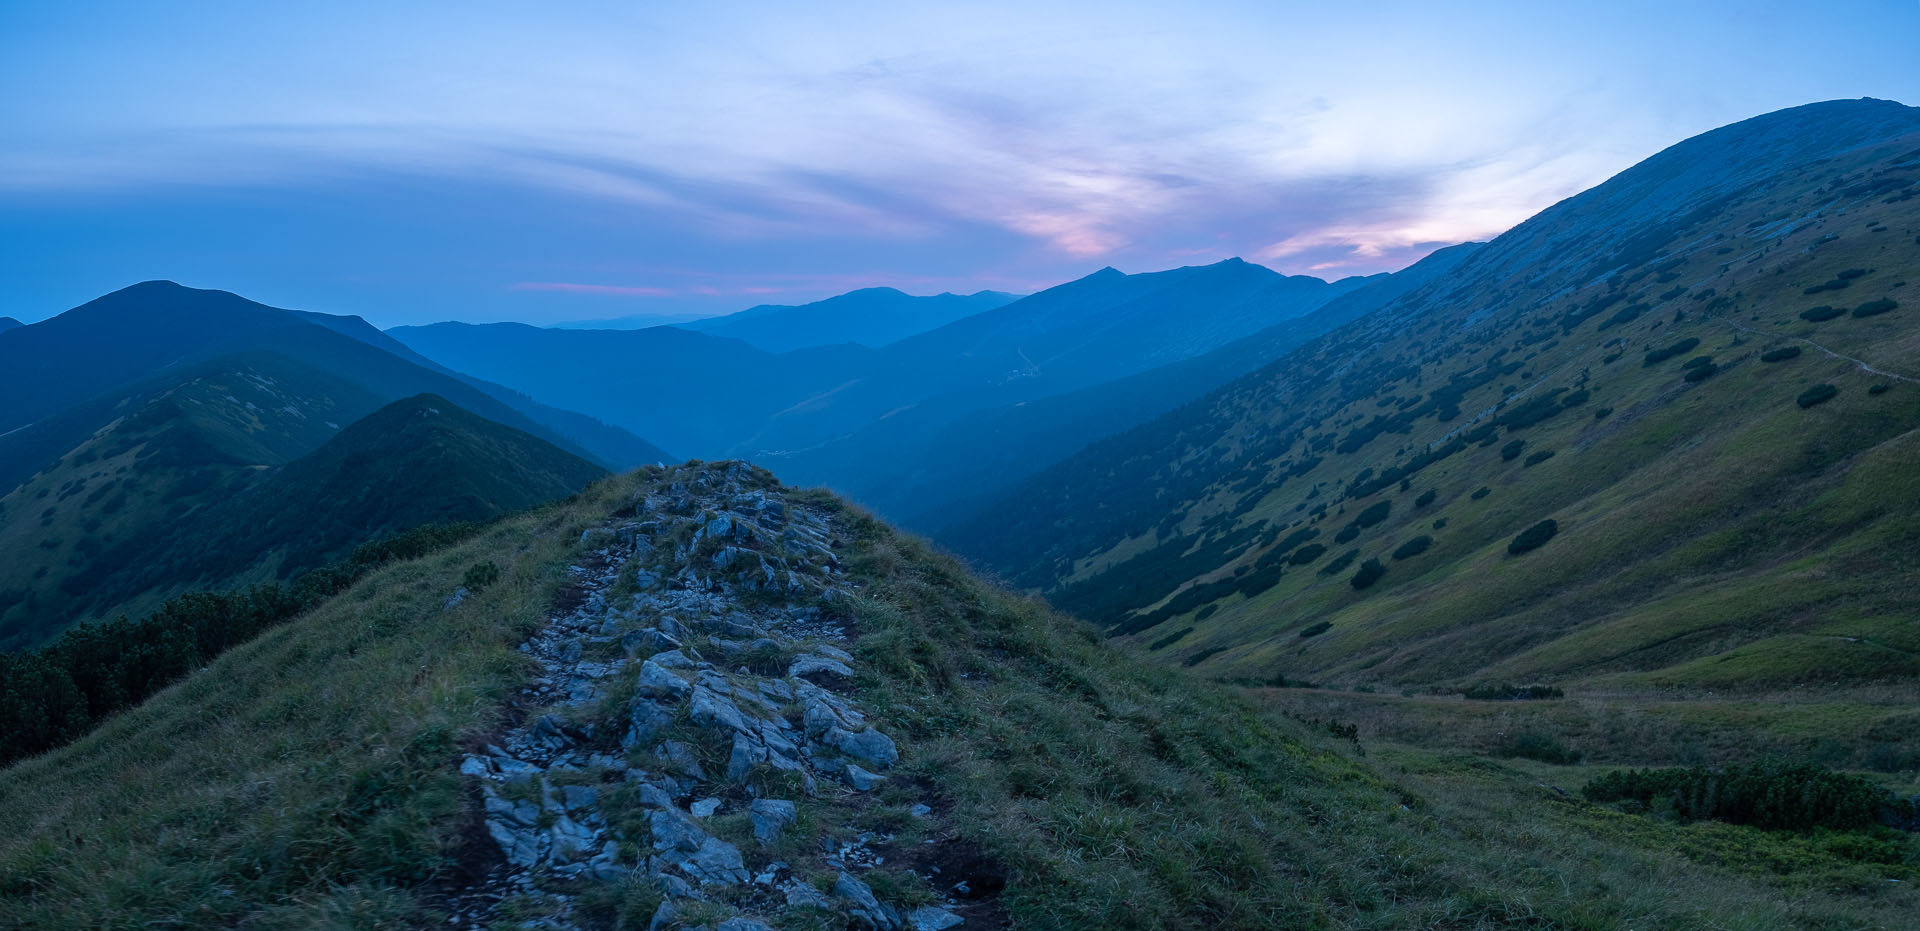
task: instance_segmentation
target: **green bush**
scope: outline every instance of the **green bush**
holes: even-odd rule
[[[1889,312],[1897,308],[1897,302],[1888,298],[1883,298],[1863,303],[1852,310],[1852,317],[1861,318],[1875,316]]]
[[[1330,629],[1332,625],[1330,621],[1323,620],[1308,626],[1300,630],[1298,636],[1303,639],[1313,637],[1323,633]]]
[[[1849,268],[1836,274],[1836,278],[1844,280],[1849,280],[1859,278],[1869,273],[1867,269],[1857,268]]]
[[[1357,559],[1359,550],[1355,549],[1350,549],[1334,559],[1320,569],[1318,575],[1331,576],[1343,571]]]
[[[1847,311],[1842,308],[1838,308],[1828,305],[1819,305],[1799,313],[1800,318],[1812,322],[1822,322],[1844,315]]]
[[[1779,348],[1763,353],[1760,357],[1761,362],[1772,363],[1786,361],[1796,358],[1802,354],[1802,348],[1796,344]]]
[[[1580,762],[1581,754],[1553,735],[1536,731],[1523,731],[1504,738],[1493,749],[1493,755],[1503,757],[1519,757],[1557,765],[1571,765]]]
[[[1797,405],[1803,409],[1827,402],[1838,395],[1838,388],[1831,384],[1823,383],[1814,386],[1802,392],[1797,398]]]
[[[1836,291],[1851,286],[1851,279],[1835,278],[1823,283],[1803,289],[1803,293],[1808,295],[1820,293],[1826,291]]]
[[[1360,532],[1360,527],[1356,524],[1349,524],[1336,534],[1334,538],[1334,542],[1342,544],[1350,542],[1357,538]]]
[[[1884,382],[1877,383],[1869,387],[1868,392],[1869,395],[1876,396],[1883,394],[1890,390],[1890,384]]]
[[[1483,486],[1470,494],[1470,499],[1475,501],[1480,500],[1491,494],[1491,487]]]
[[[1294,551],[1288,558],[1288,563],[1292,565],[1305,565],[1319,558],[1328,549],[1325,545],[1317,543],[1310,543]]]
[[[1651,366],[1692,351],[1701,343],[1697,337],[1687,337],[1665,347],[1647,352],[1643,364],[1645,366]]]
[[[1682,367],[1684,369],[1690,369],[1698,367],[1711,365],[1713,361],[1712,355],[1700,355],[1688,360]]]
[[[1684,380],[1690,383],[1695,383],[1703,381],[1720,372],[1721,368],[1710,361],[1704,365],[1689,367],[1685,372]]]
[[[1516,686],[1504,683],[1499,685],[1485,684],[1472,686],[1462,690],[1460,694],[1471,700],[1496,701],[1512,701],[1558,699],[1564,697],[1564,692],[1560,688],[1543,685]]]
[[[1514,555],[1522,554],[1538,548],[1557,535],[1557,522],[1551,518],[1539,522],[1523,531],[1510,542],[1508,552]]]
[[[1594,420],[1598,421],[1604,419],[1613,413],[1613,408],[1609,407],[1602,407],[1594,411]]]
[[[1415,506],[1423,508],[1432,504],[1437,498],[1437,490],[1429,489],[1418,496],[1415,500]]]
[[[500,575],[500,570],[494,562],[490,560],[471,565],[465,572],[462,579],[461,586],[472,592],[477,592],[497,581]]]
[[[1510,461],[1518,457],[1525,448],[1525,441],[1517,439],[1504,445],[1501,450],[1501,456],[1503,461]]]
[[[1420,535],[1406,541],[1393,551],[1392,556],[1395,560],[1400,560],[1410,558],[1424,552],[1432,546],[1433,538],[1427,535]]]
[[[1554,457],[1557,453],[1552,450],[1540,450],[1529,455],[1523,462],[1523,467],[1531,467]]]
[[[1391,500],[1382,500],[1366,508],[1354,518],[1354,525],[1364,528],[1379,524],[1387,518],[1391,511]]]
[[[1386,569],[1377,558],[1368,558],[1359,568],[1349,581],[1354,590],[1363,590],[1378,582],[1386,573]]]
[[[1591,781],[1581,792],[1587,799],[1598,802],[1634,801],[1658,808],[1670,806],[1675,815],[1687,821],[1710,819],[1771,829],[1804,830],[1819,827],[1843,829],[1869,827],[1896,803],[1887,792],[1865,779],[1807,764],[1770,762],[1716,769],[1703,767],[1615,771]]]

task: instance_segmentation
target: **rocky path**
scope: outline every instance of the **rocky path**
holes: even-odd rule
[[[589,904],[614,898],[658,900],[649,929],[710,928],[732,931],[785,927],[934,930],[962,926],[971,888],[930,868],[910,902],[885,901],[864,878],[896,846],[893,834],[858,830],[859,815],[885,785],[900,749],[850,692],[856,664],[831,606],[850,594],[837,557],[835,531],[826,515],[787,500],[768,474],[738,463],[673,470],[621,517],[586,532],[564,604],[522,648],[543,670],[518,701],[520,723],[465,757],[461,771],[476,784],[489,862],[484,879],[455,895],[449,927],[587,929],[601,925]],[[915,843],[937,845],[943,835],[932,805],[911,807]]]

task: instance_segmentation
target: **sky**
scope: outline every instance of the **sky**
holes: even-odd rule
[[[1287,273],[1333,277],[1397,270],[1444,244],[1484,239],[1686,137],[1764,112],[1824,99],[1872,96],[1920,105],[1920,2],[1292,3],[670,3],[329,2],[73,2],[0,5],[0,313],[33,322],[135,281],[162,277],[283,306],[361,315],[382,326],[452,319],[551,323],[631,316],[654,320],[813,300],[863,286],[892,286],[914,293],[1038,290],[1110,265],[1132,273],[1244,257]]]

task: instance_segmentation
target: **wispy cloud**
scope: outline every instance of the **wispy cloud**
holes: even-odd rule
[[[411,268],[470,278],[501,294],[672,298],[801,293],[837,281],[1026,289],[1108,263],[1141,270],[1236,253],[1298,271],[1366,272],[1401,266],[1435,244],[1488,237],[1680,138],[1760,111],[1824,96],[1920,95],[1895,27],[1858,34],[1848,18],[1810,9],[1753,26],[1731,1],[1658,11],[1666,28],[1648,33],[1633,16],[1534,4],[1395,4],[1365,10],[1302,4],[1201,3],[1177,10],[1146,3],[910,5],[854,0],[801,7],[595,3],[526,11],[345,0],[323,10],[122,6],[106,14],[50,11],[29,30],[0,31],[0,85],[27,90],[0,98],[0,199],[41,203],[202,190],[309,191],[317,203],[372,178],[470,194],[446,219],[404,217],[423,233]],[[1799,50],[1842,32],[1852,53],[1844,64],[1807,60]],[[584,231],[560,249],[509,234],[518,226]],[[717,277],[642,275],[634,268],[667,260]],[[315,267],[352,265],[350,235]],[[1792,75],[1760,63],[1801,60]]]

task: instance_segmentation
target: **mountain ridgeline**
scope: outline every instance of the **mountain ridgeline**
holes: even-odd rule
[[[1548,682],[1599,689],[1760,692],[1813,685],[1858,694],[1920,674],[1920,646],[1907,619],[1920,490],[1911,468],[1920,404],[1914,287],[1920,268],[1920,110],[1882,101],[1843,101],[1786,110],[1694,137],[1505,233],[1429,283],[1187,406],[1064,460],[943,536],[945,542],[1156,655],[1238,681],[1453,690],[1482,682]]]
[[[531,435],[475,416],[436,396],[422,394],[355,416],[378,402],[357,386],[275,354],[254,354],[215,360],[127,395],[110,423],[0,500],[0,546],[17,555],[0,569],[0,642],[13,649],[43,642],[77,621],[152,610],[171,596],[196,588],[225,588],[325,565],[366,541],[428,523],[482,521],[576,492],[606,470]],[[349,424],[336,433],[333,417]]]
[[[779,353],[798,349],[851,343],[876,348],[1015,301],[1021,295],[985,290],[966,295],[947,293],[929,296],[914,296],[886,287],[860,289],[804,305],[762,305],[732,314],[689,322],[679,327],[729,339],[738,339],[764,351]]]
[[[671,326],[632,331],[553,330],[514,324],[396,327],[389,334],[436,361],[638,432],[690,456],[750,456],[796,481],[826,484],[917,526],[931,526],[971,497],[1015,481],[1099,437],[1134,425],[1256,366],[1275,353],[1380,306],[1402,280],[1422,278],[1426,270],[1329,282],[1307,276],[1288,276],[1236,259],[1209,265],[1132,276],[1110,269],[873,348],[852,343],[773,352],[719,335],[757,321],[799,322],[837,313],[824,329],[845,331],[850,310],[895,297],[869,290],[798,308],[759,308],[717,321],[707,333]]]

